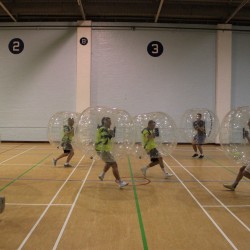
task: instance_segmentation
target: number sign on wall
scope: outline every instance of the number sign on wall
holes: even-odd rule
[[[153,41],[149,43],[147,47],[147,51],[150,56],[155,57],[159,57],[163,52],[163,45],[158,41]]]
[[[12,39],[9,43],[9,49],[11,53],[15,54],[19,54],[23,51],[24,47],[24,42],[19,38],[16,38]]]

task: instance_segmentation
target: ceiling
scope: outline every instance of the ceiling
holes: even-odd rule
[[[79,20],[90,20],[96,22],[120,22],[153,23],[197,24],[229,24],[246,26],[250,26],[250,0],[170,0],[52,0],[48,1],[40,0],[4,0],[0,2],[0,23],[9,22],[75,22]]]

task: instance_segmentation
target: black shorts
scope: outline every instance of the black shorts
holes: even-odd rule
[[[160,158],[161,156],[159,152],[156,148],[154,148],[150,150],[148,154],[150,157],[151,162],[155,162],[159,160],[159,156]]]
[[[151,160],[150,158],[151,162],[155,162],[159,161],[159,158],[151,158]]]
[[[62,150],[65,152],[63,153],[70,153],[72,151],[67,149],[66,149]]]

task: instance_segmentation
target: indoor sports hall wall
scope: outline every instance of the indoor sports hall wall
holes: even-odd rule
[[[206,108],[215,112],[228,99],[227,103],[222,109],[222,114],[234,107],[249,105],[250,79],[249,67],[250,63],[250,32],[240,27],[241,31],[232,31],[232,47],[228,46],[230,52],[220,53],[218,45],[218,32],[215,26],[197,26],[194,30],[186,27],[178,28],[166,25],[171,28],[158,29],[132,28],[134,24],[122,24],[127,27],[106,28],[112,23],[93,23],[89,22],[87,27],[77,27],[77,24],[50,24],[45,27],[41,27],[37,24],[21,24],[15,27],[0,27],[0,132],[2,140],[11,141],[47,141],[47,126],[49,118],[58,111],[81,111],[87,104],[122,108],[134,115],[141,113],[156,111],[162,111],[172,116],[179,127],[181,117],[186,109],[195,108]],[[218,70],[218,54],[220,58],[220,64],[224,65],[227,61],[224,56],[232,60],[232,67],[228,64],[229,71]],[[88,45],[78,43],[85,35],[89,38]],[[229,75],[227,84],[220,80]],[[222,90],[218,91],[218,83]]]
[[[69,28],[29,28],[21,27],[11,28],[0,28],[0,132],[2,140],[25,141],[38,141],[47,140],[47,126],[49,118],[57,111],[75,110],[76,84],[76,33],[75,29]]]
[[[242,106],[249,106],[250,104],[250,47],[250,32],[243,31],[233,32],[233,36],[232,61],[232,107],[234,108]]]
[[[179,126],[181,116],[186,109],[195,108],[205,108],[215,111],[215,57],[216,31],[192,30],[179,29],[167,30],[162,29],[158,30],[141,29],[117,30],[104,29],[102,30],[92,30],[92,63],[91,86],[91,105],[100,105],[115,106],[125,109],[133,115],[149,112],[158,111],[164,112],[172,116]],[[163,53],[157,57],[153,57],[148,53],[147,48],[151,41],[156,41],[161,43],[163,47]]]

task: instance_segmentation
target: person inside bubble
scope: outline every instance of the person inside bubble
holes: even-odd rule
[[[224,187],[232,191],[234,191],[243,177],[250,179],[250,161],[248,164],[244,165],[240,168],[236,178],[232,184],[223,184]],[[245,130],[243,130],[243,138],[247,140],[247,143],[250,143],[249,131]],[[250,118],[247,124],[248,124],[249,129],[250,131]]]
[[[201,160],[204,156],[203,154],[203,150],[202,146],[204,143],[206,138],[205,123],[202,119],[202,115],[201,113],[197,113],[196,117],[196,121],[193,122],[193,127],[196,131],[196,135],[194,137],[192,142],[192,146],[194,151],[194,153],[192,156],[193,158],[198,156],[198,149],[200,153],[199,159],[200,158]]]
[[[142,130],[142,138],[143,146],[145,150],[149,156],[151,161],[148,165],[142,168],[141,169],[142,173],[146,178],[146,173],[148,169],[159,164],[161,169],[166,177],[171,177],[173,174],[167,172],[167,171],[164,166],[163,159],[160,153],[157,149],[156,146],[155,137],[159,136],[159,131],[156,127],[156,124],[154,120],[149,120],[148,122],[148,126]]]
[[[101,125],[97,127],[97,132],[95,144],[95,149],[100,158],[105,162],[105,164],[103,170],[98,177],[102,182],[104,178],[104,177],[108,170],[112,167],[114,178],[115,176],[115,182],[120,186],[118,187],[122,188],[128,185],[128,183],[122,180],[121,180],[118,168],[118,165],[116,161],[110,151],[112,146],[111,143],[112,139],[115,135],[115,126],[113,130],[110,129],[111,125],[111,118],[109,117],[103,117],[101,121]]]
[[[63,135],[61,145],[63,149],[63,153],[59,156],[57,158],[53,159],[53,165],[56,166],[58,160],[62,158],[67,157],[64,167],[72,167],[72,165],[70,165],[70,161],[74,155],[74,151],[71,143],[74,136],[74,119],[72,118],[68,118],[67,123],[68,121],[68,124],[63,126]]]

